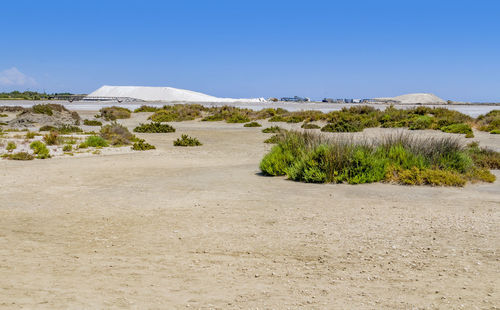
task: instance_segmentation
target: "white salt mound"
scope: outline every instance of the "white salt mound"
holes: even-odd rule
[[[94,97],[125,97],[134,98],[146,101],[178,102],[261,102],[266,100],[263,98],[240,99],[228,98],[220,98],[193,91],[168,87],[154,87],[132,86],[106,86],[106,85],[87,95]]]
[[[402,104],[444,104],[447,102],[433,94],[427,93],[413,93],[411,94],[407,94],[394,97],[386,98],[378,98],[376,99],[385,100],[391,100],[398,101]]]

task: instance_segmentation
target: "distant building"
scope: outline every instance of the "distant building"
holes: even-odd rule
[[[304,97],[295,96],[293,97],[283,97],[279,100],[281,101],[290,102],[309,102],[310,100],[310,98]]]

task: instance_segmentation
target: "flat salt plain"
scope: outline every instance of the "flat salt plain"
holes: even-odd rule
[[[158,147],[153,151],[79,157],[64,157],[26,162],[0,160],[0,308],[5,309],[305,309],[497,309],[500,304],[498,269],[500,258],[500,182],[472,184],[459,188],[373,184],[354,185],[338,184],[305,184],[259,175],[258,163],[271,146],[261,143],[270,135],[261,133],[260,128],[244,128],[242,124],[190,121],[171,124],[178,130],[168,134],[137,134]],[[183,133],[198,137],[205,145],[193,148],[176,148],[171,142]],[[500,151],[500,136],[475,131],[476,140]],[[147,120],[150,113],[134,113],[131,119],[119,121],[130,129]],[[370,128],[360,134],[373,137],[390,132],[394,129]],[[414,131],[417,135],[432,136],[449,135],[435,131]],[[79,112],[83,118],[90,118],[98,112],[97,108]],[[301,124],[279,124],[291,129]],[[275,123],[262,122],[265,127]],[[493,172],[500,179],[500,171]]]

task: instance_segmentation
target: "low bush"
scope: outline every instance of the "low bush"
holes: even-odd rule
[[[5,114],[0,113],[0,117],[9,117],[7,116],[9,115]]]
[[[19,153],[9,154],[5,154],[1,156],[11,160],[33,160],[34,158],[34,156],[26,152],[17,152]]]
[[[279,133],[285,131],[286,131],[286,130],[278,126],[272,126],[267,128],[266,128],[261,131],[264,133]]]
[[[449,133],[455,133],[466,134],[466,138],[470,138],[474,137],[473,134],[471,127],[467,124],[462,123],[458,123],[456,124],[449,125],[447,126],[441,127],[441,131]]]
[[[43,139],[47,145],[55,145],[59,144],[58,136],[59,138],[58,132],[52,131],[47,134],[44,135]]]
[[[201,112],[208,109],[198,104],[175,104],[177,105],[164,106],[159,110],[155,111],[155,113],[148,118],[155,122],[163,122],[182,121],[193,120],[197,118],[201,117]]]
[[[100,114],[102,118],[108,121],[113,121],[119,119],[126,119],[131,117],[131,112],[129,109],[121,107],[115,106],[111,106],[113,107],[108,107],[100,109]]]
[[[30,144],[30,147],[33,151],[37,158],[42,159],[50,158],[50,152],[49,150],[43,142],[39,141],[35,141]]]
[[[136,151],[144,151],[153,149],[157,149],[156,148],[155,146],[145,142],[145,140],[141,139],[139,139],[135,142],[134,142],[131,148]]]
[[[175,128],[168,124],[163,124],[159,122],[152,122],[154,123],[142,124],[133,129],[134,132],[143,133],[166,133],[175,132]]]
[[[244,127],[261,127],[263,126],[259,123],[254,121],[252,122],[251,122],[244,124]]]
[[[492,134],[500,134],[500,129],[494,129],[489,132]]]
[[[272,136],[271,137],[266,139],[265,141],[264,139],[264,143],[273,144],[274,144],[278,143],[280,138],[278,134],[276,134]]]
[[[104,126],[100,129],[100,136],[109,142],[109,144],[116,146],[123,145],[127,145],[131,143],[136,137],[131,133],[129,131],[126,127],[115,122]]]
[[[67,145],[64,145],[62,150],[64,151],[62,152],[71,152],[73,150],[73,146],[70,144],[66,144]]]
[[[102,126],[102,122],[101,122],[97,120],[90,120],[86,119],[83,121],[83,125],[90,126]]]
[[[40,127],[39,131],[56,131],[57,129],[56,127],[48,125],[46,125],[41,127]]]
[[[494,169],[497,164],[496,159],[500,153],[494,152],[489,153],[482,149],[464,148],[456,138],[430,138],[424,139],[402,134],[387,136],[376,141],[356,140],[338,137],[334,139],[309,132],[289,132],[277,134],[276,139],[277,144],[261,161],[260,167],[263,173],[270,175],[286,175],[290,179],[298,181],[323,183],[327,182],[357,184],[383,181],[411,185],[462,186],[468,181],[483,181],[492,182],[494,176],[487,169]]]
[[[35,136],[40,135],[34,132],[28,131],[26,134],[26,139],[33,139]]]
[[[55,129],[58,133],[63,134],[76,133],[83,132],[83,131],[80,127],[67,124],[63,124]]]
[[[493,110],[484,115],[480,115],[476,120],[478,124],[481,131],[486,131],[491,133],[496,134],[500,133],[500,110]]]
[[[103,138],[99,136],[88,136],[85,141],[85,144],[89,147],[106,147],[109,145],[107,141]]]
[[[306,129],[317,129],[322,128],[316,124],[312,123],[305,123],[301,125],[301,128]]]
[[[235,114],[226,120],[227,123],[246,123],[250,121],[250,119],[248,116],[241,114]]]
[[[33,113],[40,114],[45,114],[51,116],[53,115],[53,111],[51,107],[49,105],[45,104],[36,104],[38,105],[33,105],[32,108]]]
[[[143,105],[142,106],[134,110],[134,113],[145,112],[155,112],[161,109],[156,107]]]
[[[78,147],[79,149],[83,149],[88,148],[88,144],[87,146],[86,142],[81,142]]]
[[[201,146],[202,144],[197,138],[193,138],[188,136],[188,135],[183,134],[181,137],[181,138],[176,139],[173,143],[174,146]]]
[[[15,142],[9,141],[6,147],[6,149],[8,152],[12,152],[13,150],[17,148],[17,146]]]

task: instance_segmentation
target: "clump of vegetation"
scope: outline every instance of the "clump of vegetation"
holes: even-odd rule
[[[244,124],[244,127],[261,127],[263,126],[259,123],[254,121],[252,122],[251,122]]]
[[[52,131],[47,134],[44,135],[43,139],[47,145],[55,145],[59,144],[58,136],[59,138],[58,132]]]
[[[83,122],[84,125],[89,126],[102,126],[102,122],[101,122],[97,120],[91,120],[85,119]]]
[[[484,131],[489,132],[493,134],[499,134],[500,132],[500,110],[493,110],[488,113],[484,115],[480,115],[477,119],[478,124],[481,131]]]
[[[62,126],[56,127],[48,125],[47,125],[40,127],[39,131],[53,131],[61,134],[65,134],[81,132],[83,131],[80,127],[67,124],[63,124]]]
[[[66,144],[67,145],[64,145],[62,150],[64,151],[62,152],[71,152],[73,150],[73,146],[70,144]]]
[[[0,117],[9,117],[7,116],[9,115],[5,114],[0,113]]]
[[[154,123],[142,124],[133,129],[134,132],[143,133],[166,133],[175,132],[175,128],[168,124],[163,124],[159,122],[152,122]]]
[[[189,137],[188,135],[184,134],[181,137],[181,138],[176,139],[173,143],[174,146],[201,146],[202,144],[197,138]]]
[[[50,152],[49,150],[43,142],[39,141],[35,141],[30,144],[30,147],[33,151],[37,158],[42,159],[50,158]]]
[[[129,109],[121,107],[115,106],[111,106],[113,107],[108,107],[100,109],[100,114],[102,118],[108,121],[113,121],[119,119],[126,119],[131,117],[131,112]]]
[[[143,105],[142,106],[134,110],[134,113],[145,112],[155,112],[161,109],[156,107]]]
[[[306,129],[317,129],[322,128],[316,124],[312,123],[304,122],[301,126],[301,128]]]
[[[279,133],[283,131],[287,131],[286,130],[278,126],[272,126],[267,128],[266,128],[261,131],[264,133]]]
[[[79,149],[83,149],[88,148],[88,144],[87,146],[86,142],[81,142],[78,146]]]
[[[194,120],[195,119],[201,117],[201,112],[208,109],[198,104],[175,104],[177,105],[166,106],[168,105],[163,106],[162,109],[155,111],[155,113],[149,117],[152,121],[157,122],[165,122]]]
[[[35,132],[28,131],[26,134],[26,139],[32,139],[36,136],[39,135],[41,135]]]
[[[449,133],[455,133],[466,134],[466,138],[470,138],[474,137],[473,132],[471,128],[468,124],[460,123],[456,123],[458,124],[454,124],[446,126],[441,127],[441,131]]]
[[[19,153],[9,154],[3,154],[2,157],[5,158],[12,160],[33,160],[34,158],[34,156],[26,152],[17,152]]]
[[[487,169],[495,165],[489,163],[486,169],[484,161],[486,156],[499,156],[496,152],[487,155],[484,150],[478,151],[469,146],[464,148],[457,139],[448,137],[439,139],[420,139],[402,134],[384,137],[374,143],[338,138],[334,139],[309,132],[289,132],[279,134],[277,144],[261,161],[260,168],[267,175],[284,175],[293,180],[306,182],[329,183],[346,183],[353,184],[377,182],[393,182],[401,184],[414,185],[430,184],[428,185],[462,186],[468,181],[481,181],[492,182],[494,176]],[[476,160],[472,154],[482,154],[477,156]]]
[[[88,136],[85,141],[85,145],[88,147],[106,147],[108,146],[108,142],[103,138],[102,137],[93,135],[94,136]]]
[[[57,129],[56,127],[48,125],[46,125],[41,127],[40,127],[39,131],[56,131]]]
[[[274,135],[269,138],[265,140],[264,139],[264,143],[273,144],[275,144],[279,142],[280,140],[280,136],[277,134]]]
[[[13,150],[17,148],[17,146],[15,142],[11,141],[10,140],[7,144],[6,149],[8,152],[12,152]]]
[[[38,105],[33,105],[32,108],[33,113],[40,114],[45,114],[51,116],[53,115],[53,111],[50,105],[44,104],[36,104]]]
[[[135,142],[134,142],[131,148],[136,151],[144,151],[153,149],[157,149],[156,148],[155,146],[148,143],[143,139],[139,139]]]
[[[131,143],[135,138],[135,137],[126,127],[115,122],[104,126],[100,129],[100,136],[106,140],[112,145],[116,146],[123,145],[127,145]]]

